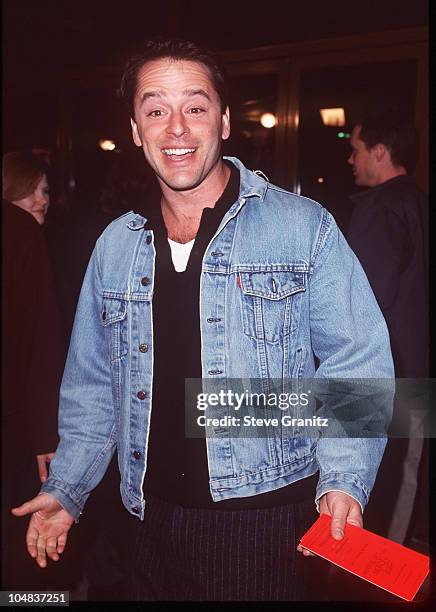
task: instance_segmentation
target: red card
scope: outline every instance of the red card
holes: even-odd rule
[[[322,514],[302,538],[300,542],[303,547],[348,571],[408,601],[412,601],[429,572],[429,557],[364,529],[348,524],[345,528],[345,534],[343,540],[335,540],[330,533],[331,516]]]

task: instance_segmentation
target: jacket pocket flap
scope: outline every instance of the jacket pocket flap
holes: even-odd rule
[[[103,297],[101,312],[101,321],[104,327],[106,326],[122,320],[125,318],[127,310],[126,301],[120,299],[105,297]]]
[[[244,294],[261,297],[271,300],[279,300],[294,294],[305,290],[304,275],[292,272],[284,271],[269,271],[261,272],[257,271],[255,272],[243,272],[239,273],[239,284]]]

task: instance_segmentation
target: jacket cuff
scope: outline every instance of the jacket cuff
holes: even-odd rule
[[[325,494],[330,491],[341,491],[353,497],[359,504],[361,508],[362,514],[368,502],[370,492],[366,486],[358,476],[352,473],[330,472],[325,474],[321,475],[317,486],[315,502],[318,511],[319,513],[319,499]]]
[[[49,478],[42,486],[39,493],[47,493],[53,496],[74,519],[77,524],[86,500],[83,500],[83,496],[79,496],[71,487],[70,485],[58,480]]]

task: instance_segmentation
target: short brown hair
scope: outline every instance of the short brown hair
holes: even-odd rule
[[[41,158],[30,151],[17,151],[4,154],[2,161],[3,162],[2,169],[3,198],[9,201],[17,201],[27,197],[33,193],[44,174],[48,174],[48,166]]]
[[[419,138],[417,130],[410,118],[402,107],[398,106],[396,107],[384,108],[371,113],[357,124],[361,126],[359,137],[365,144],[368,151],[378,144],[384,144],[390,152],[392,163],[397,166],[404,166],[408,174],[412,174],[417,164],[419,153]]]
[[[224,113],[228,105],[228,92],[224,67],[213,52],[207,48],[194,41],[182,38],[174,38],[168,39],[159,36],[148,40],[142,44],[138,53],[129,59],[125,67],[121,82],[120,92],[130,116],[134,118],[134,98],[136,90],[138,73],[147,62],[160,59],[184,60],[201,63],[208,69],[212,83],[220,99],[222,113]]]

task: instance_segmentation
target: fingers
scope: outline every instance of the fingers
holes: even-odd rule
[[[37,458],[38,471],[40,480],[43,484],[47,479],[48,474],[47,469],[46,456],[44,455],[37,455],[36,460]]]
[[[320,512],[332,516],[331,525],[331,534],[334,539],[340,540],[344,537],[345,527],[347,523],[362,527],[363,523],[360,505],[354,498],[344,492],[336,491],[327,492],[320,500],[319,508]]]
[[[41,568],[45,568],[47,566],[46,553],[46,542],[45,537],[44,537],[40,535],[39,536],[36,543],[37,555],[36,560],[38,564]]]
[[[38,526],[38,524],[32,517],[26,536],[26,545],[30,556],[35,559],[38,565],[42,568],[47,567],[47,556],[54,561],[58,561],[62,552],[64,551],[67,539],[67,531],[62,532],[59,536],[42,532]]]
[[[47,567],[47,556],[54,561],[59,561],[59,553],[57,549],[57,537],[54,536],[46,538],[43,535],[39,534],[37,538],[32,537],[32,545],[28,547],[29,553],[31,547],[33,552],[36,548],[36,560],[38,564],[41,568]],[[35,554],[30,555],[35,559]],[[36,541],[36,547],[35,545],[35,539]]]
[[[331,515],[331,514],[327,501],[327,495],[324,495],[324,496],[320,498],[319,505],[319,512],[320,514],[324,514]]]
[[[29,554],[32,558],[37,558],[37,542],[39,534],[38,530],[33,527],[30,524],[26,536],[26,543]]]
[[[67,530],[59,536],[57,542],[57,550],[58,554],[61,554],[64,550],[66,545],[68,534]]]
[[[319,508],[320,514],[325,514],[331,517],[330,532],[332,537],[336,540],[341,540],[344,536],[346,524],[351,524],[361,528],[363,524],[362,514],[360,504],[352,496],[340,491],[332,491],[327,493],[320,498]],[[306,556],[317,556],[299,544],[296,550]]]
[[[57,538],[55,537],[49,537],[51,538],[47,538],[46,545],[46,550],[48,557],[54,561],[60,560],[59,559],[59,555],[57,551]]]
[[[359,507],[357,504],[352,506],[348,515],[347,519],[347,523],[355,525],[361,528],[363,527],[363,519],[360,506]]]
[[[299,544],[297,547],[297,551],[302,553],[304,555],[302,556],[310,557],[308,556],[313,556],[315,557],[316,555]]]

